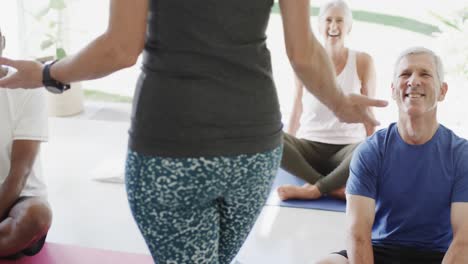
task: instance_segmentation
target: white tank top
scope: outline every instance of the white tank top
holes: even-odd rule
[[[302,97],[303,111],[301,116],[299,129],[297,137],[313,141],[331,144],[351,144],[363,141],[366,137],[366,131],[363,124],[349,124],[340,122],[331,110],[320,102],[309,92],[305,89]],[[361,82],[357,72],[356,51],[349,50],[346,64],[343,70],[337,77],[337,82],[345,94],[354,93],[361,94]]]

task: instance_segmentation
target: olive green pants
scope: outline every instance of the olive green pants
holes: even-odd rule
[[[292,174],[318,187],[320,191],[324,194],[339,188],[345,185],[349,175],[349,166],[352,156],[354,150],[358,144],[348,144],[342,145],[321,143],[297,138],[284,132],[284,146],[281,167]]]

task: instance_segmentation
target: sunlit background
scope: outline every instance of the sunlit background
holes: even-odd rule
[[[468,94],[465,90],[468,77],[468,37],[467,4],[463,1],[453,0],[437,1],[411,0],[378,1],[362,0],[347,1],[353,10],[356,18],[347,42],[349,47],[369,53],[374,58],[378,76],[377,97],[390,99],[390,87],[393,62],[400,51],[410,46],[423,46],[433,49],[441,55],[446,66],[449,91],[446,101],[440,108],[440,120],[468,137],[468,133],[462,118],[468,114],[464,104],[468,99]],[[57,28],[47,30],[48,20],[58,19],[53,15],[45,16],[40,23],[33,19],[50,0],[19,0],[17,1],[3,1],[0,16],[1,26],[9,41],[4,55],[16,58],[36,58],[51,54],[48,49],[40,49],[48,33],[60,34],[66,52],[71,55],[106,29],[109,0],[66,0],[67,7],[64,12],[62,29],[57,33]],[[293,75],[285,55],[280,16],[273,10],[268,31],[268,45],[272,52],[274,73],[285,123],[291,108],[293,85]],[[112,95],[121,95],[120,100],[130,101],[133,94],[133,87],[138,74],[139,63],[133,67],[114,74],[104,79],[82,83],[87,96],[94,91],[99,91],[112,96],[102,96],[103,100],[113,100]],[[384,125],[395,120],[396,116],[395,106],[391,106],[385,110],[377,110],[377,115]],[[430,33],[409,29],[408,20],[437,28],[439,32]],[[370,15],[367,22],[363,22],[359,12],[364,12]],[[311,1],[314,7],[320,6],[324,1]],[[314,15],[311,27],[316,30],[317,23]],[[386,21],[380,21],[379,16],[391,17]]]

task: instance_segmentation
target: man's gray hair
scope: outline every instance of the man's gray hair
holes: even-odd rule
[[[412,47],[403,51],[398,57],[395,63],[394,68],[394,79],[398,78],[397,77],[397,67],[398,67],[401,60],[406,57],[411,55],[424,54],[430,55],[433,59],[435,65],[436,71],[437,76],[440,84],[444,83],[444,70],[442,61],[438,55],[436,53],[429,49],[422,47]]]
[[[346,24],[347,22],[349,26],[351,26],[353,19],[352,12],[348,5],[345,1],[341,0],[331,0],[325,3],[326,4],[321,5],[318,17],[319,19],[323,19],[324,16],[329,9],[333,7],[337,7],[341,8],[344,12],[345,13],[345,17],[344,17]]]

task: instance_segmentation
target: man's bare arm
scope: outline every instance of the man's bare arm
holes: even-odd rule
[[[355,195],[347,195],[346,223],[347,225],[347,250],[349,262],[352,264],[373,264],[374,262],[373,252],[371,240],[371,233],[375,215],[375,200],[367,197]]]
[[[452,203],[451,210],[451,220],[453,232],[453,240],[443,260],[442,264],[468,263],[468,221],[465,219],[468,219],[468,203],[458,202]]]
[[[28,177],[31,172],[40,147],[40,141],[24,140],[16,140],[13,141],[11,157],[11,167],[8,176],[0,187],[0,216],[4,216],[7,212],[14,204],[19,197],[24,187]]]

